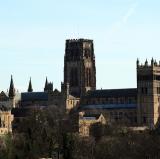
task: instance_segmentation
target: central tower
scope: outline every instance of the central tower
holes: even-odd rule
[[[96,75],[95,58],[94,51],[93,40],[83,39],[73,39],[69,40],[66,40],[66,44],[64,60],[64,86],[69,86],[67,87],[69,90],[69,94],[74,95],[72,96],[79,97],[83,95],[83,94],[89,90],[95,90],[96,88]]]

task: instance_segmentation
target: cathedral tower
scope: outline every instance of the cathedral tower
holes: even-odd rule
[[[146,61],[144,65],[142,63],[140,66],[139,61],[138,59],[137,62],[137,81],[138,99],[138,105],[137,109],[138,123],[141,125],[150,126],[148,127],[153,128],[156,123],[158,122],[160,114],[160,63],[158,64],[152,57],[151,63],[150,65],[146,59]]]
[[[72,96],[79,97],[83,95],[83,94],[89,90],[95,90],[96,88],[96,74],[95,59],[93,42],[92,40],[84,39],[73,39],[71,40],[66,40],[66,44],[64,62],[64,84],[65,86],[69,85],[69,94],[74,95]]]

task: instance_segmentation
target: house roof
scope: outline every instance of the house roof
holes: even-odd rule
[[[137,96],[137,88],[128,88],[126,89],[106,89],[100,90],[88,91],[84,97],[85,98],[101,98],[116,97],[130,97]]]

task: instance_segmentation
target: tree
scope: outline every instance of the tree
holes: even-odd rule
[[[51,106],[44,109],[36,108],[32,109],[30,115],[24,118],[19,124],[18,128],[14,134],[14,142],[15,152],[19,159],[20,158],[33,158],[31,159],[42,157],[51,157],[55,149],[60,149],[62,148],[63,134],[63,128],[62,123],[63,125],[63,119],[64,115],[58,108],[54,106]],[[18,147],[20,146],[21,148]]]

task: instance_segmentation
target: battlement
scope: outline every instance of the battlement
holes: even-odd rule
[[[66,43],[70,43],[77,42],[75,43],[79,42],[81,43],[82,42],[93,42],[93,40],[89,39],[85,39],[82,38],[78,39],[68,39],[67,38]]]
[[[143,63],[140,64],[140,62],[138,58],[137,60],[137,68],[141,68],[154,67],[159,67],[160,69],[160,61],[158,62],[154,59],[152,57],[150,64],[146,58],[146,60],[143,65]]]

